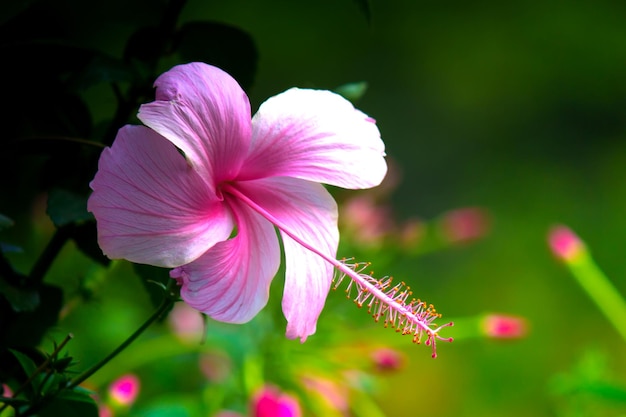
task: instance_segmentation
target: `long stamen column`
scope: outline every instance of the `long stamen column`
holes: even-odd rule
[[[332,262],[337,271],[334,280],[334,289],[338,288],[346,277],[351,278],[345,289],[346,294],[360,307],[367,306],[369,312],[376,322],[383,320],[384,326],[393,328],[404,335],[413,335],[413,343],[420,343],[425,333],[426,337],[425,345],[432,347],[432,357],[436,358],[436,339],[452,342],[453,338],[444,338],[439,335],[439,331],[443,328],[453,326],[452,322],[437,326],[433,321],[441,317],[441,314],[437,313],[433,305],[412,297],[412,291],[403,281],[394,285],[392,277],[375,278],[372,274],[363,273],[371,264],[354,262],[350,258],[345,260]]]
[[[431,346],[433,359],[437,356],[436,351],[436,340],[452,342],[453,338],[444,338],[439,335],[440,330],[446,327],[454,326],[452,322],[438,326],[433,322],[442,316],[437,313],[433,305],[412,297],[412,291],[403,281],[394,285],[391,277],[376,278],[371,274],[363,273],[370,264],[354,262],[350,259],[345,259],[341,261],[332,258],[313,247],[294,234],[276,218],[242,193],[237,188],[226,184],[221,190],[232,194],[252,208],[301,245],[324,259],[335,267],[336,273],[333,280],[335,290],[341,285],[347,276],[350,280],[346,288],[346,294],[360,307],[367,306],[369,312],[377,322],[383,319],[385,327],[391,327],[404,335],[413,335],[413,343],[420,343],[426,335],[425,345]]]

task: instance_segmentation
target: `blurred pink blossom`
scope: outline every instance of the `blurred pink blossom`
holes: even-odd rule
[[[481,329],[487,337],[498,339],[512,339],[525,337],[527,333],[527,320],[522,317],[499,314],[491,314],[484,317],[481,323]]]
[[[361,195],[356,197],[346,200],[340,208],[342,223],[346,232],[351,234],[360,244],[375,244],[379,243],[388,235],[394,232],[395,226],[390,207],[385,205],[377,205],[373,198],[368,195]]]
[[[197,342],[202,337],[204,330],[204,321],[200,312],[185,303],[176,303],[174,307],[167,317],[168,323],[176,336],[185,341],[192,341]]]
[[[410,247],[417,245],[422,239],[425,234],[426,228],[423,222],[416,218],[412,218],[405,221],[401,226],[399,232],[400,241],[401,241],[403,245]]]
[[[348,396],[348,391],[346,387],[331,379],[315,376],[308,375],[303,378],[304,386],[313,393],[320,397],[325,403],[329,407],[341,413],[347,413],[349,409]]]
[[[564,261],[572,261],[579,257],[585,250],[585,245],[575,233],[569,228],[563,225],[558,225],[551,228],[548,235],[548,242],[551,250],[556,257]]]
[[[212,382],[220,382],[225,380],[230,374],[232,367],[231,361],[229,357],[226,353],[219,351],[213,351],[209,352],[203,352],[200,358],[200,369],[205,377]]]
[[[372,359],[377,370],[382,371],[394,371],[399,369],[403,366],[405,361],[404,357],[401,352],[394,349],[384,347],[374,350],[371,355]]]
[[[110,384],[108,391],[109,397],[114,405],[129,406],[134,403],[139,393],[140,387],[140,382],[138,377],[132,374],[127,374],[122,376]]]
[[[108,405],[104,404],[99,404],[98,407],[98,416],[101,417],[113,417],[114,415],[113,411],[112,410]]]
[[[253,417],[301,417],[301,409],[297,398],[282,392],[278,388],[271,386],[267,386],[263,388],[254,396],[252,404],[252,413]]]
[[[452,210],[444,214],[439,223],[441,232],[445,240],[452,243],[462,243],[478,239],[484,236],[490,230],[490,221],[487,211],[481,208],[475,207],[469,207]]]

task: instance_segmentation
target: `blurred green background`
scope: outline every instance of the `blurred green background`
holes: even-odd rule
[[[416,257],[403,256],[377,266],[376,254],[386,261],[384,249],[369,252],[375,271],[408,281],[417,296],[434,303],[447,321],[495,311],[527,317],[530,329],[527,338],[514,341],[460,339],[451,344],[439,344],[439,358],[431,360],[429,350],[399,336],[393,343],[406,354],[406,367],[383,378],[373,397],[388,416],[611,416],[626,415],[626,402],[601,390],[585,390],[584,384],[600,380],[626,387],[624,343],[597,308],[550,252],[545,239],[551,225],[562,222],[573,228],[590,247],[595,259],[622,293],[626,294],[624,242],[626,223],[626,3],[619,1],[576,1],[470,2],[372,1],[367,13],[361,1],[188,1],[179,22],[206,19],[230,24],[251,34],[258,49],[257,72],[249,92],[253,110],[268,97],[293,86],[332,89],[349,82],[367,81],[368,91],[355,105],[377,120],[390,159],[399,170],[401,181],[389,198],[398,221],[416,217],[428,222],[448,210],[468,206],[480,206],[490,212],[491,232],[478,242]],[[85,365],[104,355],[138,325],[151,310],[140,283],[120,265],[121,273],[108,273],[97,282],[96,301],[82,305],[53,329],[57,339],[72,331],[75,338],[68,349]],[[78,2],[67,0],[49,3],[62,19],[58,23],[79,44],[120,56],[126,39],[140,26],[159,20],[163,4],[152,1]],[[3,239],[25,249],[10,258],[26,272],[52,232],[48,224],[25,224],[24,206],[13,201],[4,190],[0,211],[16,220],[16,227],[3,233]],[[348,315],[355,328],[371,327],[370,342],[387,341],[390,330],[379,329],[335,292],[320,319],[318,334],[305,344],[285,340],[292,353],[314,351],[325,330],[332,327],[339,313]],[[94,265],[69,245],[46,281],[66,283],[94,273]],[[112,94],[94,87],[84,92],[97,120],[109,118],[114,105]],[[190,382],[182,379],[156,385],[154,396]],[[232,330],[238,334],[255,334],[259,321]],[[271,312],[279,308],[280,283],[273,287]],[[457,327],[444,331],[447,337],[463,331]],[[282,338],[283,326],[272,330]],[[193,366],[178,358],[179,366]],[[32,197],[26,190],[23,202]]]

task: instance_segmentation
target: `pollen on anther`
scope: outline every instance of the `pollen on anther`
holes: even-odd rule
[[[436,339],[447,341],[451,340],[438,336],[438,331],[453,324],[449,323],[438,327],[434,321],[442,316],[436,310],[433,304],[429,304],[419,299],[412,298],[413,292],[409,286],[403,281],[392,285],[393,278],[389,276],[375,279],[373,272],[365,273],[365,269],[370,266],[370,262],[353,262],[353,258],[344,258],[335,275],[333,289],[337,289],[346,277],[350,278],[345,291],[348,298],[352,298],[356,305],[361,308],[366,305],[368,312],[376,322],[383,322],[384,327],[389,327],[404,335],[412,335],[413,343],[420,344],[423,336],[426,335],[426,345],[432,347],[433,357],[436,357]],[[356,294],[352,293],[352,289],[356,290]]]

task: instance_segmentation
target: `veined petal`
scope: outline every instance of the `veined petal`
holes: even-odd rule
[[[353,189],[368,188],[379,185],[386,173],[387,167],[384,157],[384,144],[374,120],[353,107],[351,103],[337,94],[327,91],[292,88],[286,92],[270,98],[262,104],[252,121],[252,144],[249,155],[238,179],[252,179],[273,176],[289,176]]]
[[[322,185],[299,179],[284,177],[276,177],[237,183],[236,187],[250,199],[280,221],[279,228],[287,229],[292,234],[318,251],[333,259],[336,255],[339,237],[337,226],[337,207],[333,198]],[[303,342],[310,335],[315,333],[317,320],[325,302],[333,278],[333,267],[319,255],[302,246],[281,230],[286,261],[285,284],[282,304],[284,313],[287,319],[287,338],[299,338]]]
[[[233,228],[233,222],[228,208],[220,201],[172,144],[152,130],[142,126],[124,126],[119,132],[111,148],[106,148],[100,156],[98,173],[90,184],[93,192],[88,201],[88,210],[93,213],[97,221],[98,241],[104,253],[112,259],[124,258],[133,262],[165,267],[175,267],[191,262],[215,244],[228,238]]]
[[[181,296],[186,303],[216,320],[232,323],[243,323],[252,319],[267,303],[270,284],[277,272],[280,262],[280,249],[276,233],[272,224],[240,202],[228,199],[237,221],[238,234],[231,239],[217,244],[194,262],[172,270],[169,275],[182,285]]]
[[[219,68],[202,63],[192,63],[177,66],[161,75],[156,81],[156,101],[140,106],[138,118],[144,123],[165,137],[184,152],[191,165],[214,187],[220,182],[233,179],[237,173],[249,148],[251,131],[251,115],[249,101],[245,93],[233,78]]]

